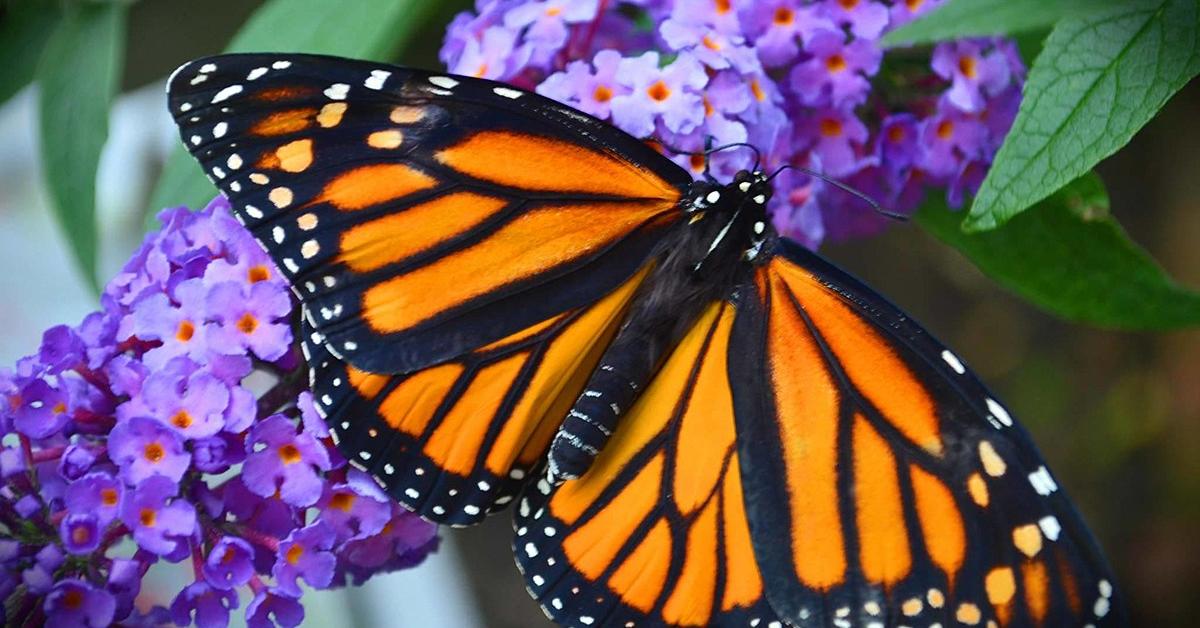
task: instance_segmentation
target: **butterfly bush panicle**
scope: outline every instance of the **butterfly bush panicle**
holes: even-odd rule
[[[114,622],[222,626],[240,609],[250,626],[296,625],[303,619],[300,582],[313,589],[339,586],[419,563],[437,545],[436,528],[395,505],[366,474],[348,468],[314,409],[291,338],[292,303],[286,282],[252,237],[231,216],[227,202],[219,198],[202,211],[168,210],[160,215],[165,227],[152,234],[101,296],[102,308],[74,327],[58,326],[46,331],[39,351],[0,373],[0,592],[5,624],[103,626]],[[134,604],[147,570],[158,561],[191,563],[194,579],[165,606]],[[251,389],[250,381],[269,382]]]
[[[855,185],[893,211],[911,212],[931,190],[944,190],[950,205],[958,206],[977,189],[1016,112],[1025,71],[1012,42],[992,37],[940,44],[932,49],[882,49],[880,37],[939,5],[939,0],[764,0],[477,0],[475,11],[458,15],[449,27],[440,57],[451,72],[500,80],[524,87],[606,120],[637,137],[657,140],[674,160],[699,178],[707,165],[713,175],[723,179],[753,164],[752,151],[735,149],[714,153],[710,161],[670,150],[695,152],[714,146],[750,141],[761,153],[763,170],[789,164],[806,167]],[[778,176],[769,209],[778,230],[814,248],[824,239],[847,239],[881,231],[886,221],[856,197],[804,175]]]

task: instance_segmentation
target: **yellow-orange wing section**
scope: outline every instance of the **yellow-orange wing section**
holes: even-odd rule
[[[668,159],[611,126],[534,94],[490,81],[431,73],[367,62],[308,55],[238,54],[197,60],[180,68],[168,82],[169,103],[184,143],[292,284],[315,336],[308,339],[355,368],[373,373],[405,373],[457,358],[565,312],[587,306],[628,280],[646,261],[681,215],[676,204],[691,177]]]
[[[373,475],[396,500],[430,520],[455,525],[469,525],[509,503],[542,464],[551,439],[626,315],[629,306],[648,271],[644,269],[590,306],[578,308],[547,319],[451,361],[403,375],[371,374],[346,364],[324,349],[325,345],[305,343],[316,410],[324,416],[334,437],[349,462]]]
[[[954,355],[876,293],[811,252],[784,240],[776,253],[737,294],[738,312],[729,353],[743,493],[755,552],[770,605],[781,618],[799,625],[928,625],[1003,626],[1122,625],[1124,613],[1112,576],[1091,536],[1024,431]]]
[[[778,620],[764,599],[764,585],[753,554],[740,476],[727,358],[735,311],[733,305],[723,301],[710,306],[672,352],[656,376],[626,414],[586,475],[553,488],[544,479],[527,489],[516,510],[514,549],[530,590],[550,617],[564,625],[626,626],[767,626]]]

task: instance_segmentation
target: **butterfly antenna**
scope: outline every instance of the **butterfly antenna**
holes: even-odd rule
[[[819,179],[868,203],[875,212],[887,218],[901,222],[909,221],[909,216],[884,209],[878,202],[866,194],[848,185],[813,170],[800,166],[785,164],[773,172],[766,180],[769,181],[785,170],[792,169]]]
[[[734,148],[742,147],[750,149],[755,155],[754,165],[752,171],[758,171],[761,160],[761,153],[755,145],[747,142],[739,142],[727,144],[715,147],[711,147],[712,138],[710,136],[706,141],[706,147],[704,151],[688,151],[670,145],[663,142],[658,142],[661,147],[665,150],[678,155],[698,156],[697,155],[706,157],[713,153],[719,152]],[[706,160],[705,169],[706,177],[708,172],[708,164]]]

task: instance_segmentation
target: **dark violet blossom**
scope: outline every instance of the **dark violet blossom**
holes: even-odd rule
[[[301,382],[306,381],[287,323],[294,314],[288,286],[264,252],[230,214],[227,202],[219,198],[201,212],[173,209],[160,213],[164,228],[148,235],[141,248],[104,290],[100,309],[78,325],[49,328],[35,354],[0,372],[0,491],[10,514],[0,513],[0,598],[7,600],[5,623],[59,626],[154,625],[169,623],[225,626],[235,611],[251,626],[297,625],[303,617],[298,581],[321,587],[337,586],[415,565],[436,548],[436,529],[387,498],[367,475],[347,469]],[[137,599],[148,570],[157,561],[190,561],[194,580],[171,593],[169,608],[157,600]]]
[[[194,624],[199,628],[222,628],[229,624],[230,610],[238,608],[238,597],[235,591],[214,588],[202,581],[197,581],[184,588],[171,604],[170,611],[171,617],[176,625],[183,626]]]
[[[943,0],[640,0],[625,2],[518,0],[477,0],[475,11],[458,15],[448,28],[440,56],[450,71],[506,81],[538,92],[606,120],[639,138],[656,140],[666,154],[697,178],[708,174],[723,179],[753,165],[754,155],[745,148],[695,156],[706,147],[749,142],[759,150],[761,168],[774,170],[784,165],[802,166],[845,181],[865,181],[877,201],[892,211],[912,212],[932,188],[942,190],[954,207],[976,190],[1016,113],[1025,72],[1012,42],[994,37],[943,43],[931,49],[884,50],[879,41],[885,33],[931,10]],[[870,211],[860,212],[859,199],[833,186],[814,186],[809,176],[778,176],[768,208],[779,231],[814,248],[827,238],[861,237],[881,231],[887,220]]]
[[[77,578],[66,578],[56,583],[45,600],[44,609],[47,625],[65,628],[81,627],[86,628],[103,628],[113,622],[116,603],[112,594],[102,589],[97,589],[87,582]]]

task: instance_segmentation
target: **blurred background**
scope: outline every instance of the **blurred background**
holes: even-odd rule
[[[1200,534],[1200,330],[1170,333],[1113,332],[1071,324],[1045,314],[999,288],[954,251],[912,225],[901,225],[878,237],[822,250],[908,311],[977,370],[1035,436],[1046,459],[1101,541],[1130,600],[1136,625],[1192,626],[1199,615]],[[163,82],[172,69],[191,58],[220,51],[259,2],[222,0],[145,0],[131,6],[125,69],[100,167],[97,198],[101,235],[101,277],[109,277],[124,263],[142,237],[149,193],[178,137],[165,109]],[[489,626],[516,627],[550,625],[526,593],[510,552],[511,527],[505,515],[471,530],[445,530],[443,549],[420,568],[373,580],[364,588],[306,596],[307,625]],[[75,323],[97,306],[49,212],[37,155],[35,96],[28,89],[0,109],[0,275],[0,329],[0,365],[36,350],[43,329],[58,323]],[[1108,186],[1113,214],[1171,275],[1190,287],[1200,285],[1200,84],[1186,86],[1131,143],[1097,168]],[[439,4],[428,27],[396,61],[434,69],[445,23],[468,3],[456,0]]]

